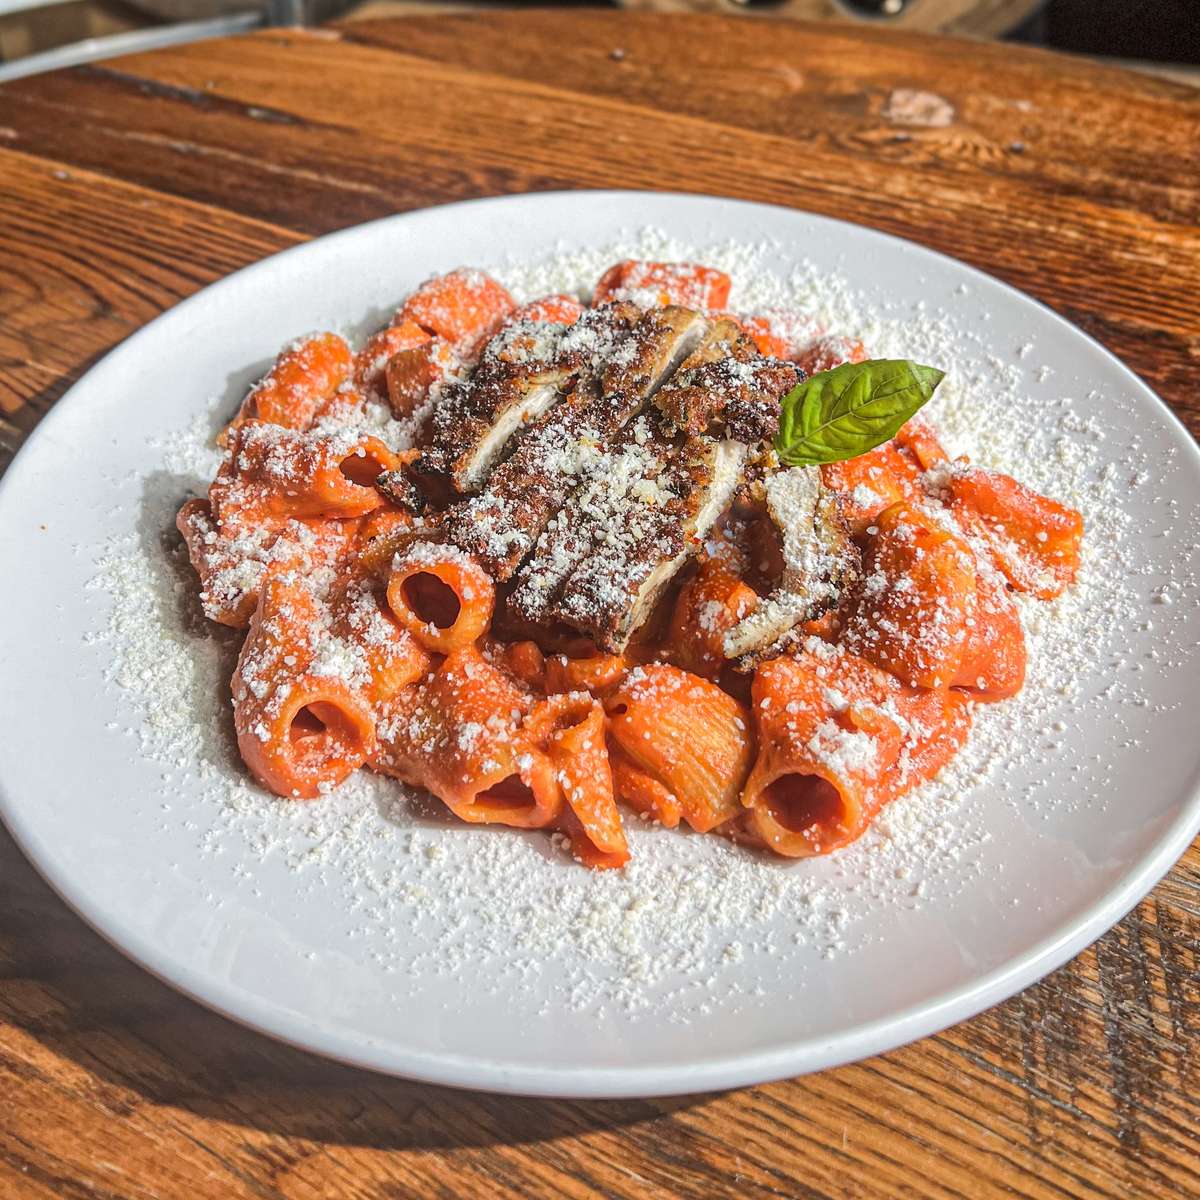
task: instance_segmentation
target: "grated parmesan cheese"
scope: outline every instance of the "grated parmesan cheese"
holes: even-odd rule
[[[230,864],[218,907],[231,895],[253,903],[266,865],[285,863],[298,905],[342,906],[347,955],[368,944],[379,974],[410,995],[431,980],[471,976],[473,989],[534,1006],[690,1021],[720,1006],[751,1010],[770,989],[864,946],[863,919],[883,907],[944,906],[999,865],[986,857],[994,806],[1016,806],[1031,820],[1048,806],[1106,802],[1099,789],[1053,787],[1072,772],[1034,731],[1064,729],[1139,700],[1136,666],[1122,659],[1122,635],[1155,595],[1155,621],[1167,620],[1196,589],[1192,564],[1178,564],[1170,582],[1151,581],[1123,548],[1131,525],[1123,501],[1135,489],[1148,487],[1152,467],[1130,446],[1123,472],[1098,453],[1103,432],[1080,419],[1067,396],[1047,418],[1016,421],[1011,413],[1033,411],[1024,393],[1029,345],[1011,363],[993,358],[983,330],[958,328],[951,313],[891,311],[814,268],[774,275],[770,245],[682,246],[658,231],[645,231],[625,243],[492,270],[520,301],[559,291],[582,296],[610,263],[623,258],[703,261],[733,275],[733,310],[794,314],[787,338],[809,344],[831,329],[861,339],[875,355],[943,362],[947,344],[975,347],[975,360],[956,362],[927,413],[951,452],[1006,471],[1084,511],[1087,528],[1081,581],[1052,605],[1017,599],[1031,652],[1027,688],[1011,702],[977,708],[968,746],[935,781],[887,807],[862,841],[829,859],[781,863],[728,842],[626,821],[634,859],[624,871],[594,874],[545,853],[542,837],[446,823],[427,799],[365,772],[316,801],[293,804],[268,796],[247,779],[233,746],[228,686],[240,637],[202,620],[185,554],[131,534],[111,540],[99,553],[93,588],[113,601],[107,624],[92,634],[111,654],[110,681],[137,714],[126,732],[163,771],[161,821],[193,830],[199,854]],[[165,472],[147,504],[146,522],[169,530],[187,479],[199,493],[216,466],[206,415],[158,450]],[[1033,796],[983,786],[1015,756],[1042,764],[1048,785]],[[421,413],[406,426],[369,401],[355,420],[395,450],[407,446]],[[831,722],[817,734],[823,753],[861,763],[873,749]],[[357,667],[324,635],[315,655],[321,670],[351,678]],[[1112,685],[1096,696],[1082,692],[1079,681],[1098,657],[1113,660]],[[187,811],[171,803],[185,774],[203,793]],[[542,354],[542,331],[528,331],[521,353]],[[572,445],[562,452],[573,458],[593,450]],[[467,725],[457,735],[469,741],[481,732]],[[745,987],[747,962],[760,983]]]

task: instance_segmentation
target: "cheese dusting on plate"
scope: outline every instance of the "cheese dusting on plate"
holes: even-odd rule
[[[950,905],[988,870],[989,809],[1016,805],[1032,828],[1054,805],[1112,804],[1102,785],[1103,765],[1060,761],[1056,740],[1071,725],[1145,703],[1137,684],[1145,663],[1123,657],[1123,631],[1147,621],[1147,599],[1156,599],[1152,620],[1170,621],[1173,601],[1195,587],[1194,562],[1162,564],[1159,583],[1122,550],[1133,532],[1122,502],[1172,465],[1147,461],[1133,443],[1115,468],[1103,429],[1079,416],[1068,394],[1049,407],[1034,403],[1023,390],[1038,374],[1036,346],[994,347],[985,324],[963,329],[952,313],[882,307],[833,276],[802,270],[784,279],[773,273],[771,245],[686,246],[650,229],[621,242],[532,264],[494,263],[487,268],[521,301],[551,293],[585,293],[607,264],[623,258],[710,263],[734,276],[733,310],[802,312],[812,319],[810,335],[858,338],[880,357],[907,357],[949,365],[947,378],[926,412],[951,455],[967,454],[976,465],[1006,470],[1083,512],[1087,532],[1080,582],[1053,604],[1018,600],[1030,655],[1028,682],[1022,694],[1002,705],[978,705],[968,745],[935,782],[887,806],[861,841],[823,860],[778,861],[721,840],[630,822],[633,862],[621,872],[589,873],[537,836],[464,827],[397,783],[361,772],[328,796],[297,804],[274,799],[246,779],[234,746],[229,686],[240,635],[204,621],[181,543],[142,533],[115,538],[100,553],[93,583],[100,627],[93,635],[111,654],[110,679],[127,701],[109,729],[161,767],[161,822],[191,831],[199,852],[229,864],[230,895],[211,896],[215,907],[260,896],[259,872],[285,867],[296,894],[345,911],[346,954],[366,944],[386,985],[410,996],[426,979],[464,977],[542,1012],[563,1004],[580,1011],[662,1015],[683,1022],[716,1008],[744,1006],[836,955],[853,954],[864,945],[863,917],[880,909]],[[149,476],[139,530],[165,530],[186,494],[201,494],[219,459],[210,437],[228,413],[209,411],[154,452],[159,463]],[[1004,766],[1016,758],[1038,763],[1045,783],[1029,796],[1005,787]],[[1108,687],[1092,695],[1077,680],[1099,660],[1111,663]],[[377,413],[371,432],[398,449],[406,433]],[[177,804],[177,781],[201,778],[203,803]]]

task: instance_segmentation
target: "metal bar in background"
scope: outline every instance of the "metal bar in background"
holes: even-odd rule
[[[72,0],[0,0],[0,17],[6,17],[17,12],[33,8],[49,7],[55,4],[68,3]]]
[[[251,12],[231,15],[213,19],[145,29],[89,39],[28,56],[0,65],[0,83],[42,73],[127,54],[153,50],[204,39],[233,35],[263,26],[266,22],[263,13]]]

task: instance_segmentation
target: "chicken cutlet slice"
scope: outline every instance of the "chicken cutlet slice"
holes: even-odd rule
[[[621,424],[640,411],[695,350],[707,333],[709,322],[705,315],[695,310],[675,305],[668,305],[646,311],[628,338],[609,356],[603,367],[600,380],[603,403],[617,414]]]
[[[581,480],[543,529],[530,556],[522,565],[507,603],[510,616],[525,625],[545,625],[564,583],[578,564],[591,553],[596,532],[619,520],[633,489],[645,491],[665,470],[673,447],[668,439],[655,439],[651,417],[641,414],[604,447],[596,447],[595,458],[587,478]]]
[[[519,434],[552,410],[570,392],[572,382],[580,372],[596,371],[621,337],[634,327],[642,311],[629,303],[612,303],[587,312],[573,325],[542,319],[511,321],[487,343],[472,374],[448,386],[433,416],[430,447],[416,464],[416,476],[445,478],[459,494],[477,492],[515,443]]]
[[[533,351],[516,358],[491,354],[496,338],[489,344],[470,378],[449,384],[432,416],[431,447],[417,462],[418,475],[445,475],[457,493],[471,493],[481,487],[495,464],[502,458],[510,441],[522,427],[546,413],[562,398],[579,369],[578,355],[560,349],[564,327],[542,322],[544,328],[531,336]]]
[[[444,516],[450,538],[465,551],[475,556],[497,580],[509,579],[534,546],[546,523],[562,505],[564,497],[586,470],[589,458],[595,455],[601,435],[587,425],[585,410],[588,406],[587,384],[578,385],[548,419],[531,428],[510,457],[497,467],[481,492],[450,508]]]
[[[605,447],[617,438],[703,337],[707,322],[701,314],[674,306],[644,314],[631,330],[626,322],[630,305],[609,305],[614,312],[607,325],[608,335],[594,337],[571,395],[530,428],[509,458],[495,468],[482,491],[447,512],[446,527],[454,542],[473,555],[500,581],[511,578],[575,487],[601,466]]]
[[[794,627],[834,607],[860,570],[860,554],[852,541],[836,495],[823,486],[818,467],[792,467],[768,474],[762,484],[768,516],[781,535],[784,568],[778,586],[724,636],[723,653],[728,660],[740,660],[737,666],[747,669],[774,653]]]
[[[615,653],[623,650],[638,627],[650,616],[660,595],[688,559],[729,502],[739,480],[747,448],[736,440],[694,435],[672,451],[654,475],[647,474],[592,521],[590,550],[567,575],[550,615],[590,636],[600,648]]]
[[[777,431],[781,398],[804,377],[793,364],[762,356],[753,341],[736,321],[725,317],[714,320],[702,341],[655,398],[655,405],[679,428],[694,435],[719,425],[727,436],[751,445],[774,437]]]

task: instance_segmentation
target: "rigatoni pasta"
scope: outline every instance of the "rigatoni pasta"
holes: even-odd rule
[[[934,777],[965,743],[976,703],[1004,701],[1023,687],[1027,657],[1016,593],[1049,600],[1070,586],[1080,568],[1081,516],[1004,475],[948,456],[924,417],[901,418],[858,452],[824,444],[797,462],[795,444],[821,439],[794,409],[812,372],[832,390],[845,370],[905,370],[927,381],[940,372],[869,359],[861,342],[826,330],[805,313],[731,313],[729,275],[701,264],[623,261],[604,273],[590,294],[515,299],[484,272],[462,268],[422,283],[356,351],[337,333],[313,333],[287,346],[220,436],[225,457],[206,495],[188,500],[177,515],[208,618],[246,633],[231,687],[240,755],[259,784],[284,798],[313,799],[363,766],[434,796],[462,823],[544,831],[586,868],[621,869],[637,849],[629,828],[681,825],[794,859],[833,852],[859,838],[882,807]]]
[[[667,664],[650,664],[630,672],[606,701],[610,738],[626,760],[666,789],[684,820],[698,832],[708,832],[737,813],[739,795],[750,764],[751,748],[748,714],[736,700],[713,683]]]
[[[475,646],[453,650],[433,673],[385,707],[379,726],[379,747],[372,765],[436,795],[463,821],[543,828],[554,823],[562,810],[563,797],[550,759],[525,721],[535,706],[535,699],[502,670],[487,660]]]
[[[395,555],[387,587],[388,603],[397,620],[428,650],[444,653],[475,643],[489,628],[494,605],[494,585],[485,570],[457,547],[418,539]]]
[[[322,332],[299,339],[282,351],[268,374],[249,391],[237,415],[221,437],[223,443],[246,421],[252,419],[290,429],[303,429],[309,426],[322,404],[328,401],[350,377],[353,361],[350,349],[345,340],[336,334]]]
[[[258,780],[277,794],[309,799],[337,784],[364,763],[375,747],[375,716],[365,693],[324,658],[323,623],[319,604],[311,589],[298,579],[275,575],[264,584],[239,660],[233,683],[235,728],[242,757]]]

